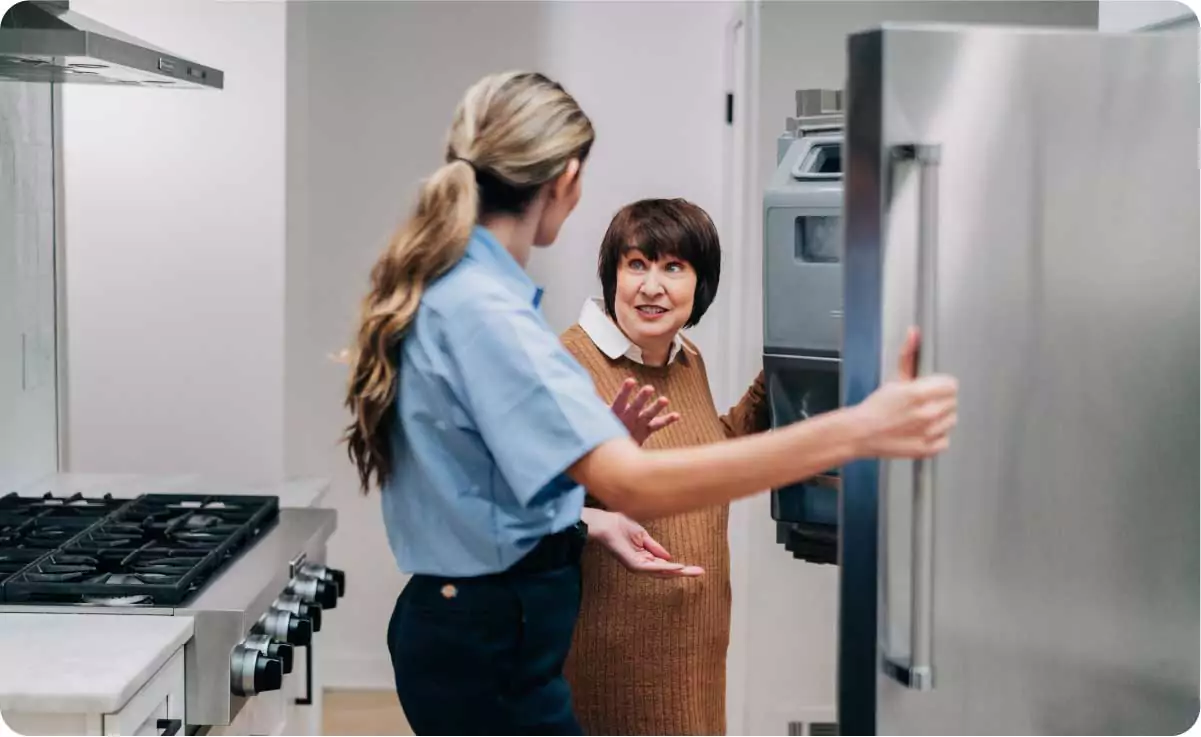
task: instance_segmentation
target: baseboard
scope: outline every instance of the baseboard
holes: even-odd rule
[[[390,659],[385,651],[377,654],[325,652],[320,661],[320,666],[323,670],[322,679],[324,687],[329,689],[386,690],[394,689],[394,677]]]

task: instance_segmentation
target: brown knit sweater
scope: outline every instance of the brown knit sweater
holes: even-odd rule
[[[679,562],[705,567],[706,574],[698,578],[663,579],[631,574],[606,553],[589,544],[583,556],[583,598],[566,675],[572,687],[576,712],[586,734],[610,735],[725,735],[725,682],[731,599],[727,532],[729,507],[723,506],[650,522],[644,526]],[[714,407],[703,360],[691,343],[666,367],[649,367],[624,358],[608,359],[578,324],[561,335],[566,347],[592,375],[600,396],[610,401],[616,395],[623,380],[632,376],[670,399],[669,410],[681,413],[681,420],[649,437],[646,448],[667,448],[699,445],[767,429],[768,419],[762,373],[731,413],[720,418]],[[600,506],[591,496],[588,504]]]

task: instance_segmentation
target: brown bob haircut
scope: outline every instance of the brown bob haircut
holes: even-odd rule
[[[618,268],[623,255],[634,250],[640,251],[648,260],[655,262],[665,257],[674,257],[688,263],[697,274],[693,311],[684,327],[691,327],[698,324],[716,296],[719,281],[721,257],[718,233],[709,215],[700,207],[684,199],[644,199],[625,206],[613,218],[602,240],[598,261],[598,273],[602,286],[605,312],[615,320],[615,300]]]

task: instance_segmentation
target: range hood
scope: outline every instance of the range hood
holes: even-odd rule
[[[0,21],[0,81],[11,80],[31,82],[84,83],[173,88],[223,88],[223,72],[177,56],[71,11],[67,0],[27,0],[13,6]]]

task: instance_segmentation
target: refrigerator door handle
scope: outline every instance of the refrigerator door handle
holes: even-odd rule
[[[935,459],[913,461],[912,538],[910,580],[910,652],[907,657],[893,653],[884,638],[883,668],[886,674],[905,687],[920,691],[932,690],[934,685],[933,648],[934,561],[935,527],[934,523]],[[937,310],[938,216],[938,175],[942,148],[934,144],[903,144],[891,148],[892,163],[911,162],[919,169],[917,287],[916,291],[917,321],[921,336],[917,373],[926,375],[936,369]]]

